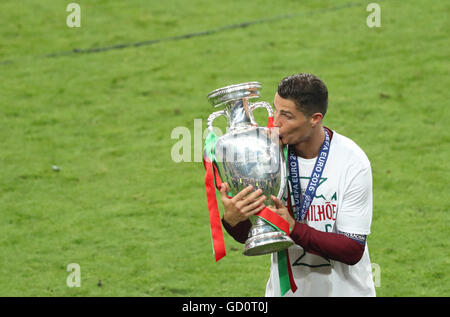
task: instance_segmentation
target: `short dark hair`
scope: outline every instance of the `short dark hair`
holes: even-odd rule
[[[315,75],[306,73],[299,73],[283,78],[279,83],[277,91],[280,97],[294,101],[298,110],[308,116],[320,111],[324,117],[328,106],[328,93],[326,85]]]

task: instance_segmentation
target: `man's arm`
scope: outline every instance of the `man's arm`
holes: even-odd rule
[[[297,222],[290,234],[290,236],[295,243],[303,247],[305,251],[321,256],[325,258],[341,262],[349,265],[353,265],[359,262],[364,252],[365,246],[365,242],[362,238],[357,240],[350,238],[343,233],[339,234],[335,233],[322,232],[308,226],[308,225]],[[248,236],[248,233],[251,228],[251,223],[248,219],[239,223],[233,227],[222,218],[222,224],[230,236],[240,243],[244,244]]]
[[[223,226],[230,236],[231,236],[238,242],[244,244],[248,236],[248,234],[251,228],[251,223],[248,219],[241,222],[235,225],[234,227],[229,224],[222,218],[222,222]]]
[[[272,195],[271,198],[276,205],[268,207],[285,219],[289,224],[291,229],[290,236],[295,243],[303,247],[306,251],[323,257],[329,259],[338,261],[350,265],[356,264],[361,258],[364,252],[365,246],[365,239],[360,241],[350,238],[344,234],[340,234],[328,232],[323,232],[315,229],[303,223],[298,222],[294,220],[288,210],[279,199]]]
[[[350,238],[344,234],[325,232],[320,231],[300,222],[296,222],[290,234],[290,236],[295,243],[303,247],[305,251],[322,256],[326,258],[344,263],[348,265],[353,265],[359,262],[364,252],[365,246],[365,237],[363,236],[358,239],[354,239]]]

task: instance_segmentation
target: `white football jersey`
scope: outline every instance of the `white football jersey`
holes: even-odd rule
[[[364,152],[352,140],[333,131],[328,159],[313,201],[309,209],[305,220],[308,226],[324,232],[342,232],[369,236],[372,216],[372,176],[370,163]],[[372,270],[367,243],[361,261],[354,265],[349,265],[336,261],[326,259],[320,256],[305,252],[301,246],[295,245],[289,248],[289,260],[295,282],[298,288],[294,295],[290,289],[284,296],[375,296],[375,290],[372,278]],[[280,296],[280,284],[278,274],[278,264],[277,253],[273,253],[271,259],[271,272],[266,288],[266,296]],[[316,159],[306,159],[298,157],[302,195],[308,184]]]

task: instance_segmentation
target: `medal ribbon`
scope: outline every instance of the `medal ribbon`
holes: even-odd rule
[[[300,177],[297,157],[293,151],[293,149],[290,149],[287,161],[288,165],[290,183],[293,197],[294,197],[294,204],[291,204],[290,199],[289,186],[288,189],[288,206],[292,207],[291,213],[298,215],[296,220],[300,221],[304,219],[314,197],[328,156],[330,145],[330,137],[326,129],[324,127],[325,139],[321,147],[307,188],[300,209],[301,191]],[[284,296],[290,289],[294,294],[297,289],[289,260],[289,255],[288,250],[277,252],[278,270],[281,296]]]
[[[317,158],[308,184],[302,199],[301,196],[301,191],[300,176],[298,164],[298,160],[293,148],[289,146],[289,154],[288,158],[289,170],[289,175],[292,187],[292,192],[294,199],[293,211],[297,216],[297,221],[302,221],[306,216],[308,210],[315,196],[316,191],[320,183],[320,180],[329,154],[330,144],[330,136],[327,130],[324,128],[325,139],[321,147]]]

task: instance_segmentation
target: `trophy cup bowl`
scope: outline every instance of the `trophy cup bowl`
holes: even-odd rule
[[[251,103],[247,100],[259,97],[259,92],[261,88],[261,84],[257,82],[250,82],[241,84],[233,85],[214,90],[207,96],[214,107],[224,107],[224,109],[213,113],[208,117],[208,129],[213,130],[212,122],[218,117],[224,115],[228,121],[227,133],[218,138],[214,152],[217,169],[221,180],[229,184],[229,193],[233,196],[251,184],[255,190],[262,189],[263,193],[267,198],[263,203],[267,206],[275,204],[270,198],[271,194],[281,199],[286,188],[286,174],[284,158],[281,149],[278,132],[278,128],[259,127],[253,118],[253,111],[257,108],[264,108],[268,111],[269,117],[273,117],[273,111],[269,103],[263,102]],[[294,244],[288,235],[258,216],[251,216],[252,226],[245,244],[244,255],[250,256],[267,254],[283,250]]]

